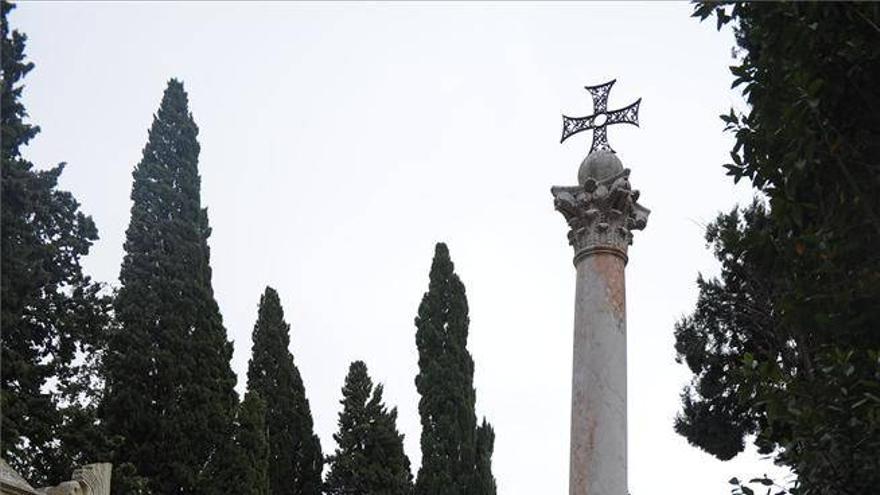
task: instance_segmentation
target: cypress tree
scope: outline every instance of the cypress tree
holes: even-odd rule
[[[477,428],[476,445],[476,465],[477,487],[477,493],[487,495],[496,495],[496,483],[491,468],[491,459],[494,449],[494,441],[495,435],[492,426],[483,418],[482,424]]]
[[[182,83],[173,78],[168,84],[152,124],[142,158],[133,172],[131,221],[126,233],[125,253],[120,276],[121,285],[114,305],[120,329],[111,336],[106,365],[106,397],[102,412],[108,429],[118,442],[114,460],[122,473],[136,473],[146,478],[148,489],[160,493],[211,493],[211,478],[217,464],[224,464],[222,447],[231,441],[233,421],[237,405],[236,378],[229,365],[232,351],[212,289],[207,240],[210,234],[207,211],[201,207],[198,165],[198,129],[188,109],[188,99]],[[121,478],[114,488],[118,494],[131,489]]]
[[[7,16],[15,6],[3,0],[0,4],[0,54],[2,58],[2,95],[0,99],[0,157],[2,161],[2,190],[0,194],[2,225],[2,265],[0,269],[2,344],[0,406],[2,413],[2,438],[0,454],[13,467],[36,484],[55,483],[67,477],[75,465],[96,454],[100,438],[94,412],[95,386],[95,365],[99,356],[108,316],[108,299],[99,294],[100,287],[83,274],[80,262],[98,236],[93,220],[79,211],[79,205],[71,193],[56,188],[64,163],[47,170],[35,170],[33,164],[21,155],[20,149],[38,134],[39,128],[26,122],[27,112],[21,101],[23,77],[35,66],[25,58],[26,35],[9,28]],[[85,355],[85,360],[74,359],[79,351]]]
[[[409,461],[403,450],[403,435],[398,433],[396,426],[397,408],[388,410],[382,401],[383,388],[381,383],[374,388],[363,361],[355,361],[351,365],[342,390],[343,398],[341,402],[343,409],[339,416],[339,430],[334,439],[338,445],[334,455],[327,458],[331,465],[325,486],[325,493],[332,495],[372,494],[377,495],[409,495],[412,491],[412,478]]]
[[[266,420],[269,442],[269,480],[270,492],[274,495],[317,495],[321,493],[323,460],[319,439],[313,431],[313,422],[302,379],[289,350],[290,341],[289,326],[285,321],[282,307],[277,292],[268,286],[260,300],[257,320],[253,333],[253,348],[248,370],[248,389],[259,394],[266,402],[267,411]]]
[[[265,422],[266,407],[264,401],[255,392],[248,392],[239,406],[235,427],[235,440],[224,445],[221,458],[222,464],[218,463],[212,475],[211,492],[216,493],[225,493],[245,495],[269,495],[268,476],[268,441]]]
[[[495,492],[489,490],[491,476],[491,456],[494,433],[486,422],[478,433],[475,410],[475,391],[473,387],[474,363],[466,347],[469,326],[468,307],[464,285],[456,274],[446,244],[437,243],[429,278],[429,287],[422,300],[415,321],[420,370],[415,382],[421,397],[419,404],[422,428],[421,440],[422,460],[415,487],[415,493],[419,495],[478,495]]]
[[[266,405],[258,393],[248,391],[239,409],[238,428],[236,436],[236,443],[245,457],[243,473],[244,485],[237,493],[252,495],[269,495],[268,471],[269,449],[266,427]]]

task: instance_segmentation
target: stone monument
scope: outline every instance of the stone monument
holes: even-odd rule
[[[0,495],[110,495],[110,485],[113,466],[109,463],[97,463],[85,465],[75,470],[71,480],[62,482],[57,486],[35,489],[17,472],[8,465],[5,460],[0,459]]]
[[[618,123],[638,124],[638,110],[641,100],[621,109],[610,111],[606,109],[608,94],[615,80],[602,85],[586,87],[593,99],[595,114],[581,118],[563,117],[563,141],[571,135],[586,130],[593,130],[593,143],[590,151],[579,167],[577,186],[556,186],[551,189],[555,207],[565,218],[569,226],[568,239],[573,248],[576,279],[574,329],[569,495],[627,495],[627,387],[625,269],[628,247],[632,243],[633,231],[644,229],[650,211],[637,203],[639,192],[632,189],[629,182],[630,171],[624,167],[607,140],[606,125]]]
[[[16,471],[8,465],[4,459],[0,458],[0,495],[31,495],[39,493]]]

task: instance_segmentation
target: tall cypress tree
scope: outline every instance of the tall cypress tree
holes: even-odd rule
[[[468,306],[464,285],[456,274],[446,244],[437,243],[429,278],[429,287],[421,302],[415,322],[417,328],[416,341],[419,354],[419,373],[414,381],[421,396],[419,404],[422,428],[421,440],[422,460],[415,487],[415,493],[419,495],[479,495],[491,493],[485,480],[491,479],[491,455],[494,434],[486,421],[478,433],[475,410],[475,391],[473,387],[474,362],[466,348],[469,327]]]
[[[198,129],[188,109],[188,99],[181,82],[170,79],[152,124],[142,158],[133,173],[131,218],[124,246],[126,252],[120,274],[121,285],[114,305],[120,329],[110,338],[110,349],[106,361],[106,398],[102,409],[108,430],[118,439],[115,461],[123,473],[134,470],[147,479],[150,490],[160,493],[210,493],[211,475],[216,463],[222,464],[220,448],[231,441],[234,415],[237,405],[236,378],[230,367],[232,351],[212,289],[207,240],[210,234],[207,211],[201,207],[198,165]],[[129,488],[123,483],[116,483],[118,494]]]
[[[39,132],[39,128],[26,122],[27,112],[21,100],[23,78],[34,67],[25,57],[26,35],[9,28],[7,16],[15,6],[3,0],[0,4],[0,53],[2,57],[2,95],[0,99],[0,157],[2,161],[2,184],[0,212],[2,219],[2,266],[0,270],[2,344],[0,406],[2,413],[2,438],[0,456],[35,484],[55,483],[67,477],[74,465],[97,453],[92,449],[99,438],[93,407],[93,365],[100,352],[108,315],[108,300],[99,294],[99,286],[83,274],[79,261],[98,237],[93,220],[79,211],[79,204],[69,192],[58,190],[56,186],[65,164],[46,170],[35,170],[34,165],[22,156],[20,150]],[[85,354],[86,360],[74,359],[79,351]]]
[[[266,402],[267,409],[266,424],[269,440],[269,484],[272,495],[317,495],[321,493],[323,460],[319,439],[313,431],[313,422],[302,379],[289,350],[290,341],[289,326],[285,321],[282,307],[277,292],[268,286],[261,298],[258,313],[258,318],[253,331],[253,348],[248,370],[248,390],[258,393]]]
[[[339,416],[339,432],[333,436],[338,445],[334,455],[327,458],[331,465],[324,491],[329,495],[379,494],[384,495],[409,495],[412,491],[412,478],[409,461],[403,449],[403,435],[398,432],[396,426],[397,408],[388,410],[382,400],[383,388],[381,384],[374,387],[363,361],[355,361],[351,365],[342,390],[343,398],[341,402],[343,409]]]

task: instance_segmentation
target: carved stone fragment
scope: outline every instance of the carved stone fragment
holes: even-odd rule
[[[89,464],[75,470],[70,481],[66,481],[56,486],[43,489],[45,495],[110,495],[110,486],[112,466],[110,463],[98,463],[94,464]]]
[[[24,478],[7,464],[4,460],[0,459],[0,495],[110,495],[110,486],[112,470],[112,463],[96,463],[83,466],[74,471],[71,480],[63,482],[55,486],[36,489],[30,486]]]

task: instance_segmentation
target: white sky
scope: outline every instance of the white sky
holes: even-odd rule
[[[233,364],[242,391],[259,296],[267,283],[279,290],[292,330],[292,351],[303,378],[324,452],[332,452],[342,381],[351,360],[365,359],[374,380],[385,383],[387,401],[399,408],[399,422],[415,472],[420,462],[414,316],[425,289],[435,241],[446,241],[468,292],[478,408],[496,427],[494,470],[501,495],[567,493],[574,273],[564,220],[553,208],[550,186],[575,184],[577,167],[589,146],[589,132],[559,144],[562,112],[578,117],[593,112],[585,86],[617,78],[608,106],[617,109],[642,96],[641,127],[613,126],[608,134],[652,214],[646,231],[637,232],[628,267],[630,491],[634,494],[729,494],[728,478],[778,472],[752,452],[725,464],[691,447],[671,430],[687,368],[674,363],[673,322],[694,308],[697,273],[716,274],[718,269],[703,240],[703,227],[721,211],[752,196],[746,184],[734,187],[721,168],[732,142],[716,116],[740,100],[729,90],[732,36],[689,17],[691,6],[684,3],[293,4],[169,3],[21,3],[10,22],[29,36],[27,53],[37,67],[26,80],[25,102],[33,120],[44,129],[25,153],[43,167],[67,160],[61,186],[72,191],[98,225],[101,236],[84,265],[97,280],[116,285],[129,213],[131,177],[168,78],[183,79],[200,133],[203,203],[209,207],[214,288],[235,353]]]

